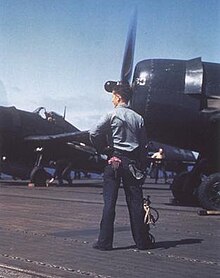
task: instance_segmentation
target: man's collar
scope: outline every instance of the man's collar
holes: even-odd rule
[[[122,107],[129,108],[129,105],[125,103],[121,103],[117,105],[116,108]]]

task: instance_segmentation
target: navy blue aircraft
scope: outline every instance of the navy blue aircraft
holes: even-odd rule
[[[171,187],[172,193],[178,202],[185,203],[199,202],[204,208],[213,209],[220,209],[220,64],[214,63],[203,62],[200,57],[188,60],[160,59],[150,59],[141,61],[135,66],[133,78],[132,74],[136,29],[136,20],[135,16],[129,30],[121,73],[121,82],[131,82],[133,93],[131,104],[132,109],[142,115],[145,120],[147,134],[149,141],[155,141],[181,148],[198,152],[199,156],[195,165],[190,172],[185,171],[176,176]],[[116,81],[108,81],[106,86],[113,87]]]
[[[220,209],[220,64],[204,62],[199,58],[188,60],[158,59],[150,59],[141,61],[136,65],[132,79],[136,29],[136,17],[133,21],[129,29],[122,66],[120,82],[130,83],[133,89],[131,107],[143,116],[145,121],[148,139],[181,148],[199,152],[199,157],[191,172],[183,172],[176,176],[171,187],[173,194],[177,201],[183,203],[198,202],[206,209]],[[45,119],[41,119],[38,112],[32,113],[18,111],[14,108],[8,108],[0,107],[0,154],[12,161],[20,162],[26,157],[27,161],[32,163],[36,157],[34,150],[43,150],[38,157],[35,167],[32,171],[31,179],[35,181],[43,175],[40,165],[46,165],[49,160],[57,159],[64,154],[73,161],[73,165],[77,168],[82,168],[86,170],[103,169],[103,161],[96,157],[96,151],[91,145],[87,131],[83,132],[79,131],[73,126],[57,116],[54,122],[50,122]],[[108,81],[104,86],[110,87],[114,85],[116,81]]]
[[[46,180],[51,176],[45,171],[43,167],[50,167],[52,161],[65,160],[72,165],[72,169],[77,170],[81,170],[91,172],[102,172],[104,165],[104,160],[98,156],[95,149],[91,146],[87,146],[80,141],[85,141],[84,136],[88,137],[88,133],[79,131],[76,127],[71,124],[62,116],[54,112],[47,112],[44,107],[40,107],[33,112],[29,112],[17,109],[14,107],[0,107],[0,149],[1,165],[0,172],[10,175],[17,178],[29,179],[37,185],[45,185]],[[71,140],[73,133],[76,141]]]
[[[211,209],[220,208],[220,100],[220,65],[215,63],[202,62],[200,57],[188,61],[160,59],[146,60],[142,61],[137,64],[134,72],[133,85],[133,89],[132,108],[144,117],[146,124],[148,137],[152,140],[178,147],[195,151],[199,153],[199,158],[192,171],[183,173],[176,177],[171,187],[174,197],[181,202],[193,202],[199,199],[200,202],[203,206]]]

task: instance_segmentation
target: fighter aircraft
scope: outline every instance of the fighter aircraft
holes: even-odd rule
[[[167,60],[146,60],[139,63],[136,67],[133,81],[135,85],[133,89],[134,93],[132,104],[133,109],[142,114],[146,121],[147,133],[150,138],[154,140],[182,148],[197,151],[200,155],[197,163],[191,171],[182,173],[175,178],[171,187],[174,197],[181,202],[190,202],[199,200],[202,206],[211,209],[220,208],[220,136],[220,64],[202,62],[200,57],[189,61]]]
[[[133,20],[129,29],[122,66],[120,82],[131,83],[133,91],[131,103],[131,108],[141,114],[145,120],[147,135],[149,140],[199,152],[199,157],[196,164],[190,172],[183,172],[175,178],[171,187],[174,197],[180,202],[199,201],[202,206],[208,209],[220,209],[220,203],[220,97],[220,64],[204,62],[199,58],[188,60],[160,59],[150,59],[141,61],[136,65],[132,79],[136,29],[136,15]],[[19,112],[14,108],[9,109],[1,107],[0,112],[0,143],[3,157],[7,148],[9,154],[4,155],[9,159],[19,161],[25,152],[28,161],[34,162],[34,150],[42,150],[37,160],[31,176],[32,180],[45,179],[41,166],[51,158],[58,159],[64,152],[77,165],[83,154],[87,161],[81,159],[81,166],[87,168],[97,166],[92,161],[97,161],[100,170],[100,160],[94,159],[96,152],[91,146],[88,131],[81,132],[71,125],[66,123],[58,127],[49,127],[54,123],[48,122],[44,119],[39,120],[39,113],[32,114],[31,121],[27,120],[28,111]],[[117,81],[108,81],[104,86],[110,88]],[[13,157],[12,149],[19,149],[17,157]],[[8,126],[12,127],[6,132]],[[29,131],[25,126],[30,127]],[[81,153],[76,154],[76,150]],[[22,126],[22,131],[19,131]]]
[[[203,62],[200,57],[188,60],[160,59],[149,59],[141,61],[135,67],[131,85],[133,89],[133,93],[130,107],[143,116],[145,120],[147,135],[149,140],[159,142],[181,148],[199,152],[199,157],[195,165],[190,172],[184,172],[176,176],[171,187],[173,194],[177,201],[185,203],[198,202],[205,208],[210,209],[220,209],[220,77],[220,64],[215,63]],[[134,52],[136,32],[136,20],[134,16],[133,22],[129,30],[125,51],[121,73],[121,82],[130,82],[132,77]],[[105,84],[110,88],[115,85],[115,81],[109,81]]]
[[[104,160],[100,159],[96,154],[96,150],[91,146],[86,146],[79,142],[69,141],[68,133],[74,134],[76,139],[79,133],[82,140],[84,136],[84,132],[80,132],[78,129],[68,122],[61,116],[54,112],[47,112],[44,107],[40,107],[33,112],[19,110],[14,107],[2,107],[0,109],[0,147],[1,167],[1,171],[12,176],[24,179],[29,179],[37,185],[45,185],[46,179],[50,177],[43,167],[50,166],[50,162],[64,159],[72,164],[72,169],[96,172],[102,171],[104,164]],[[34,136],[38,138],[37,140],[31,140]],[[56,135],[56,141],[52,138]],[[44,141],[45,138],[49,140]]]
[[[220,126],[220,65],[215,63],[202,62],[200,57],[189,61],[156,59],[142,61],[137,64],[134,75],[133,84],[133,94],[132,105],[133,109],[142,114],[146,121],[147,133],[151,139],[182,148],[197,151],[200,155],[196,165],[192,171],[183,173],[176,177],[171,187],[174,197],[181,202],[191,202],[199,199],[202,206],[212,209],[220,207],[220,199],[219,195],[220,189]]]

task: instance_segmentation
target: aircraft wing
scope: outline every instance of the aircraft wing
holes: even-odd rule
[[[41,144],[52,142],[57,142],[55,143],[62,142],[62,143],[69,142],[73,142],[83,143],[89,146],[91,146],[92,145],[90,140],[89,137],[89,131],[76,131],[78,132],[63,133],[59,134],[45,135],[38,135],[28,136],[23,139],[28,142],[39,143],[43,143]]]
[[[40,150],[41,146],[44,150],[44,163],[45,165],[52,160],[56,161],[62,158],[72,161],[72,169],[78,169],[84,170],[90,172],[102,172],[105,164],[106,158],[102,155],[98,155],[96,150],[93,146],[89,138],[89,131],[75,131],[77,132],[62,133],[58,134],[38,135],[28,136],[24,138],[25,142],[30,143],[26,145],[31,147],[32,149],[35,148]]]

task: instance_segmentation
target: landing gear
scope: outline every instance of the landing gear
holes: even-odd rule
[[[51,175],[47,172],[46,172],[42,166],[35,166],[31,172],[30,176],[31,182],[32,183],[36,186],[46,186],[46,181],[51,178]]]
[[[211,175],[201,183],[202,184],[198,187],[197,194],[198,199],[202,207],[207,209],[208,210],[220,210],[220,173],[215,173]]]
[[[175,177],[172,184],[170,188],[171,188],[173,195],[176,201],[182,204],[192,204],[201,205],[204,209],[211,210],[220,210],[220,173],[218,167],[216,167],[216,163],[212,165],[212,161],[202,158],[200,158],[196,164],[190,172],[184,172],[180,174]],[[213,173],[212,169],[217,169],[216,173]],[[204,177],[203,179],[200,177]]]
[[[51,175],[47,172],[45,170],[41,165],[41,163],[43,156],[43,148],[37,148],[36,150],[37,154],[37,158],[35,164],[35,165],[32,171],[31,170],[30,179],[31,183],[35,185],[36,186],[46,186],[46,181],[49,179],[51,179]]]
[[[201,179],[202,173],[201,169],[203,169],[200,165],[195,167],[191,172],[184,172],[176,176],[170,188],[176,201],[181,204],[188,204],[186,205],[192,204],[201,205],[204,209],[211,210],[220,210],[220,172],[214,173],[210,175],[205,177],[204,180]]]
[[[193,173],[191,172],[182,172],[174,178],[173,182],[170,187],[171,190],[176,201],[182,204],[193,204],[197,202],[195,194],[196,192],[196,187],[199,185],[201,181],[200,177],[193,175]]]

